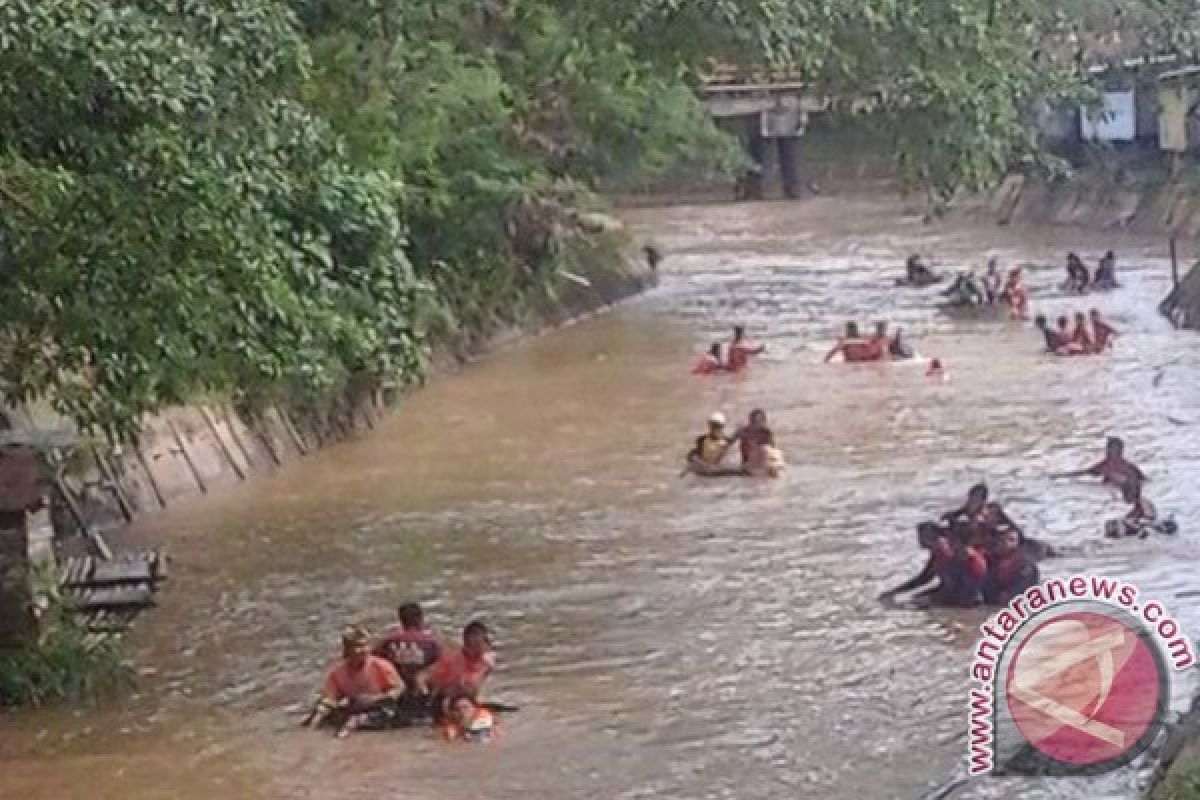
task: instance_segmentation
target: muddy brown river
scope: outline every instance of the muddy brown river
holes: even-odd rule
[[[915,522],[958,504],[968,485],[983,478],[1029,532],[1083,551],[1042,565],[1048,575],[1088,570],[1125,578],[1166,604],[1193,636],[1200,631],[1198,553],[1200,337],[1173,331],[1154,311],[1170,282],[1164,242],[1070,231],[923,224],[884,199],[639,210],[627,216],[639,236],[653,236],[667,253],[660,288],[607,314],[498,353],[466,371],[433,381],[370,437],[326,450],[285,471],[150,518],[128,533],[131,544],[160,543],[172,552],[175,567],[160,609],[142,619],[130,642],[143,675],[136,696],[114,707],[0,716],[0,797],[27,800],[223,800],[397,798],[518,800],[680,798],[916,798],[963,767],[968,662],[981,613],[889,611],[874,596],[922,565],[912,535]],[[298,729],[292,707],[310,697],[348,620],[380,627],[406,599],[419,599],[447,637],[477,614],[495,624],[501,667],[489,694],[521,708],[492,747],[446,747],[422,731],[359,735],[342,742]],[[910,250],[949,266],[995,254],[1004,263],[1059,264],[1068,248],[1094,258],[1110,246],[1119,252],[1125,289],[1083,301],[1054,296],[1059,268],[1029,271],[1035,309],[1054,314],[1096,304],[1123,333],[1112,356],[1061,361],[1041,355],[1038,334],[1013,322],[958,322],[933,312],[931,293],[891,287]],[[680,458],[715,408],[739,420],[758,405],[767,410],[791,469],[778,481],[679,479]],[[1102,521],[1125,510],[1106,489],[1047,476],[1095,461],[1107,434],[1120,433],[1151,477],[1148,496],[1182,521],[1182,536],[1112,543],[1101,540]],[[944,359],[950,380],[931,383],[919,367],[819,363],[836,330],[848,319],[903,326],[921,354]],[[1131,798],[1139,776],[1128,770],[1089,781],[982,780],[954,798]],[[694,357],[737,322],[770,348],[742,378],[699,378],[688,374]],[[1192,687],[1177,680],[1176,707]]]

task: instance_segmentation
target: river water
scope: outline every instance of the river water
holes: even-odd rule
[[[656,239],[667,254],[660,288],[614,311],[492,356],[466,371],[434,381],[371,436],[315,454],[296,466],[147,520],[129,533],[130,544],[164,544],[175,558],[161,609],[143,618],[131,641],[144,674],[137,695],[114,709],[21,713],[0,718],[0,797],[70,799],[465,798],[915,798],[963,766],[968,661],[981,613],[888,611],[872,598],[921,566],[911,532],[917,521],[958,504],[968,484],[983,479],[1032,534],[1085,547],[1082,554],[1043,564],[1049,575],[1089,570],[1124,578],[1165,603],[1193,636],[1200,630],[1195,563],[1199,436],[1200,348],[1192,335],[1174,332],[1153,310],[1170,283],[1164,243],[1073,231],[925,225],[884,199],[641,210],[627,215],[636,233]],[[297,729],[291,707],[309,698],[348,620],[381,627],[405,599],[419,599],[448,637],[476,614],[496,627],[501,665],[491,695],[522,707],[492,748],[451,748],[418,731],[335,740]],[[1003,263],[1059,264],[1068,248],[1095,255],[1118,248],[1126,289],[1093,300],[1124,333],[1111,356],[1061,361],[1041,355],[1037,333],[1009,322],[957,322],[932,312],[930,293],[892,289],[892,279],[911,250],[951,265],[995,254]],[[680,457],[714,408],[739,419],[757,405],[766,409],[791,468],[778,482],[679,479]],[[1151,476],[1151,499],[1180,518],[1184,535],[1137,542],[1101,542],[1101,522],[1124,508],[1099,487],[1047,477],[1096,459],[1107,433],[1120,433]],[[930,383],[919,367],[823,365],[820,357],[845,319],[902,325],[922,354],[942,357],[950,380]],[[985,798],[1132,797],[1136,775],[1126,772],[1090,781],[985,780],[953,796]],[[691,359],[738,322],[770,348],[743,377],[690,377]],[[1059,270],[1031,270],[1036,309],[1053,314],[1085,306],[1049,292]],[[1192,687],[1175,682],[1177,705]]]

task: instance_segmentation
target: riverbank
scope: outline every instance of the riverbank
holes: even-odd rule
[[[374,392],[338,398],[321,411],[298,409],[281,402],[253,412],[239,411],[228,402],[212,401],[169,409],[146,420],[137,442],[108,448],[89,445],[77,451],[63,484],[72,501],[56,515],[60,527],[78,530],[81,519],[90,529],[111,529],[195,496],[213,493],[262,473],[275,471],[319,449],[371,430],[398,404],[407,390]],[[607,309],[655,284],[656,274],[613,219],[595,215],[594,224],[605,227],[572,253],[570,272],[563,270],[519,319],[497,320],[486,327],[428,343],[428,368],[420,383],[459,368],[496,349]],[[54,420],[33,416],[24,421],[32,425],[54,425]],[[67,548],[74,549],[82,540],[72,539]]]

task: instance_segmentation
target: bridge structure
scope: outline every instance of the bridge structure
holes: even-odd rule
[[[699,91],[711,115],[724,127],[737,133],[755,166],[744,178],[741,193],[749,199],[762,197],[768,163],[774,159],[778,164],[784,196],[791,198],[798,197],[801,191],[798,155],[801,141],[811,115],[829,112],[837,106],[854,112],[871,110],[881,102],[881,97],[836,98],[816,92],[799,76],[791,73],[773,72],[744,76],[736,67],[718,66],[703,78]],[[777,157],[770,158],[773,149]]]

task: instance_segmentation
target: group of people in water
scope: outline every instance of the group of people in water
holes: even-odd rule
[[[751,411],[745,424],[741,426],[731,435],[727,433],[727,421],[723,412],[715,412],[709,418],[707,431],[696,439],[694,446],[687,454],[685,472],[706,477],[741,476],[777,476],[784,467],[783,456],[776,446],[775,437],[768,424],[766,412],[760,409]],[[736,444],[739,451],[740,463],[737,467],[725,466],[726,458]]]
[[[887,323],[883,321],[876,322],[874,333],[867,337],[861,336],[857,322],[851,321],[846,323],[844,334],[836,342],[824,359],[827,363],[840,355],[844,362],[849,363],[911,359],[915,357],[915,352],[908,344],[901,329],[889,336]]]
[[[746,339],[744,327],[735,325],[731,341],[728,344],[724,356],[721,342],[714,342],[706,353],[693,367],[693,374],[706,375],[725,372],[732,373],[740,372],[748,366],[751,357],[759,355],[765,351],[765,345],[754,345]]]
[[[1094,276],[1089,270],[1080,257],[1073,252],[1068,254],[1066,264],[1066,278],[1062,286],[1064,290],[1082,294],[1091,291],[1108,291],[1119,287],[1116,277],[1116,258],[1114,252],[1110,250],[1097,263]]]
[[[929,553],[926,563],[917,576],[881,594],[879,599],[890,602],[903,593],[915,592],[913,599],[917,604],[965,607],[981,605],[1003,605],[1039,582],[1038,559],[1056,554],[1053,549],[1027,536],[998,503],[989,499],[988,486],[979,483],[970,489],[964,504],[933,521],[917,525],[917,544]],[[1178,530],[1173,519],[1161,519],[1152,503],[1142,493],[1146,477],[1141,469],[1124,457],[1124,442],[1115,436],[1107,439],[1105,457],[1090,467],[1056,476],[1066,478],[1089,476],[1100,478],[1103,484],[1118,489],[1130,507],[1125,517],[1105,523],[1105,535],[1114,538],[1133,536],[1144,538],[1154,532],[1173,534]]]
[[[317,703],[304,721],[307,726],[333,728],[341,738],[356,730],[379,730],[431,723],[442,738],[458,741],[490,741],[499,730],[493,712],[516,710],[511,707],[480,701],[483,684],[496,667],[490,631],[484,622],[476,619],[465,626],[460,647],[444,647],[436,634],[425,623],[423,609],[412,601],[398,607],[398,621],[374,638],[362,626],[349,626],[341,636],[342,657],[327,673]]]
[[[1073,327],[1067,316],[1060,316],[1057,320],[1056,327],[1052,329],[1044,315],[1038,315],[1035,319],[1035,325],[1044,337],[1046,352],[1061,356],[1074,356],[1104,353],[1111,348],[1118,332],[1105,321],[1098,310],[1092,308],[1087,315],[1081,312],[1075,312]]]

